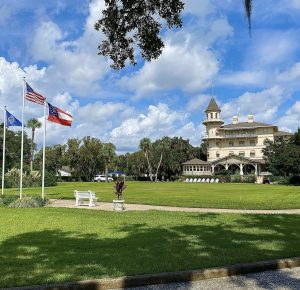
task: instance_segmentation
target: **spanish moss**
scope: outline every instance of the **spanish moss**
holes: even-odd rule
[[[249,33],[251,37],[251,23],[252,7],[252,0],[244,0],[244,3],[246,15],[248,21]]]

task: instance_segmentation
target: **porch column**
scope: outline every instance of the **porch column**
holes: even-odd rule
[[[256,164],[254,164],[255,170],[255,174],[257,177],[258,173],[258,165]]]
[[[240,175],[243,176],[243,164],[239,164],[240,168]]]
[[[214,173],[215,165],[211,165],[211,166],[212,171],[211,169],[212,173]]]
[[[225,170],[228,170],[229,166],[228,164],[225,164]]]

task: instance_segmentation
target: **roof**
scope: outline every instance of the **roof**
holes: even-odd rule
[[[195,158],[186,162],[182,163],[184,165],[210,165],[210,163],[206,161],[201,160],[197,158]]]
[[[292,136],[293,134],[289,132],[279,131],[275,133],[274,132],[274,136]]]
[[[224,125],[219,128],[219,130],[222,129],[230,129],[245,128],[249,128],[266,127],[276,127],[276,126],[268,124],[257,122],[241,122],[234,124],[230,124]]]
[[[62,166],[60,170],[65,171],[63,172],[71,173],[72,170],[71,169],[69,166]]]
[[[206,112],[221,112],[221,111],[214,98],[211,98],[211,99],[207,108],[205,111]]]
[[[262,159],[252,159],[247,157],[241,156],[235,154],[231,154],[220,158],[213,161],[211,162],[216,165],[217,164],[220,162],[224,162],[225,160],[226,164],[230,159],[238,159],[247,163],[264,163],[266,162]]]

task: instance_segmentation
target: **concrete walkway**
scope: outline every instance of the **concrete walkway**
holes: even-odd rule
[[[300,209],[273,210],[254,210],[232,209],[227,209],[205,208],[195,208],[181,207],[159,206],[151,205],[133,204],[129,204],[125,203],[125,211],[144,211],[148,210],[171,211],[191,212],[206,213],[231,213],[254,214],[300,214]],[[52,207],[75,208],[80,208],[96,210],[113,211],[113,205],[111,201],[111,203],[105,202],[97,202],[95,207],[84,206],[80,206],[76,207],[75,204],[75,200],[52,199],[51,204],[47,207]]]
[[[238,276],[234,276],[222,278],[218,278],[198,281],[192,282],[164,284],[158,285],[152,285],[140,287],[135,287],[129,289],[131,290],[212,290],[210,289],[218,290],[222,290],[226,289],[235,290],[250,289],[254,290],[275,289],[281,289],[300,290],[300,267],[297,268],[286,269],[249,274]]]

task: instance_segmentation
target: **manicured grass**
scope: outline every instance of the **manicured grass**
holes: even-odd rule
[[[251,209],[279,209],[300,208],[300,186],[267,185],[247,184],[189,184],[177,182],[162,183],[138,182],[127,182],[128,187],[124,192],[124,198],[127,203],[135,203],[157,205],[163,205],[189,207],[228,208]],[[95,191],[99,201],[105,201],[110,202],[115,198],[114,194],[113,183],[92,183],[75,182],[71,183],[60,183],[57,187],[46,188],[46,196],[49,198],[57,198],[74,199],[73,193],[75,189],[80,190],[91,190]],[[40,188],[24,189],[24,194],[40,194]],[[8,189],[5,193],[17,193],[16,189]]]
[[[120,213],[96,211],[81,209],[42,208],[36,209],[11,209],[0,207],[0,287],[8,287],[26,285],[52,283],[106,277],[111,277],[204,268],[270,259],[291,257],[300,255],[300,216],[279,215],[201,214],[195,213],[150,211],[144,212],[128,212]]]

